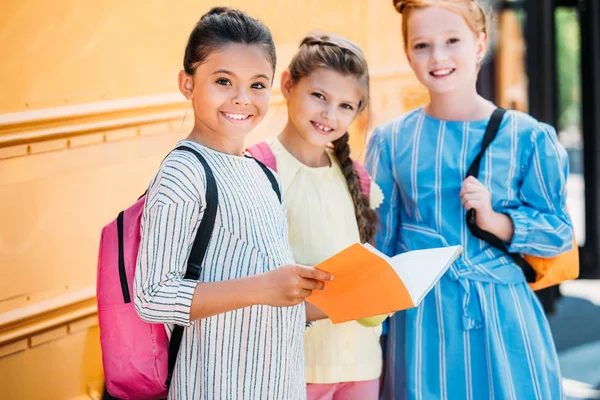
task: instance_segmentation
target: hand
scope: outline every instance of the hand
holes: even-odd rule
[[[460,194],[462,205],[468,210],[474,209],[476,211],[475,216],[475,222],[480,229],[487,230],[494,224],[492,222],[495,218],[496,214],[492,208],[491,203],[491,196],[489,190],[478,180],[472,176],[468,176],[463,182]]]
[[[334,279],[330,273],[307,266],[293,264],[291,265],[285,265],[261,275],[261,282],[260,289],[262,293],[263,304],[274,306],[291,306],[298,305],[311,295],[313,290],[321,290],[325,288],[325,282]]]

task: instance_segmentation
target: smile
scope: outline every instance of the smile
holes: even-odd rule
[[[311,121],[312,125],[319,130],[325,133],[329,133],[335,129],[326,126],[317,122]]]
[[[249,119],[252,115],[250,114],[233,113],[227,112],[221,112],[222,115],[227,119],[235,123],[243,122]]]
[[[431,73],[429,74],[435,77],[444,77],[449,75],[453,73],[456,70],[453,68],[448,68],[444,69],[440,69],[429,72]]]

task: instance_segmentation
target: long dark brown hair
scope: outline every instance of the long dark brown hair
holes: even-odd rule
[[[369,102],[369,76],[366,58],[359,46],[349,40],[336,35],[324,34],[315,34],[304,37],[298,51],[290,63],[289,68],[291,79],[296,82],[309,75],[318,68],[322,68],[332,70],[344,75],[355,77],[362,90],[362,97],[357,110],[357,115],[361,113],[367,106]],[[363,193],[358,175],[350,156],[349,135],[347,131],[343,136],[333,142],[333,151],[336,159],[346,180],[354,205],[357,223],[361,241],[373,243],[377,222],[377,213],[370,207],[368,195]]]

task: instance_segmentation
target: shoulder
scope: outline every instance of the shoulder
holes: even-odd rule
[[[200,194],[205,191],[205,174],[204,167],[195,154],[187,151],[176,149],[169,154],[162,163],[157,173],[150,186],[148,193],[148,197],[149,203],[173,204],[200,201]]]
[[[375,142],[380,142],[380,144],[388,142],[388,143],[393,139],[408,132],[413,132],[423,116],[423,112],[421,108],[419,108],[399,116],[391,120],[376,127],[371,138]]]
[[[555,129],[550,125],[539,121],[531,115],[520,111],[512,110],[508,110],[502,128],[512,130],[517,136],[520,141],[534,143],[539,140],[557,140],[557,134]]]
[[[512,110],[507,111],[508,117],[503,128],[508,129],[512,136],[517,138],[518,147],[522,149],[524,157],[531,158],[535,153],[538,157],[547,158],[551,158],[564,161],[567,157],[566,151],[558,139],[557,133],[554,127],[546,123],[539,121],[535,118],[525,113]]]

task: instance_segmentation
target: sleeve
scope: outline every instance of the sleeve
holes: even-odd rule
[[[370,208],[374,209],[375,210],[381,205],[384,199],[384,196],[382,191],[378,184],[373,181],[372,180],[370,187],[370,192],[369,196]]]
[[[365,165],[374,182],[381,190],[383,198],[378,208],[379,224],[375,240],[377,248],[388,256],[394,256],[397,252],[396,246],[398,239],[399,216],[400,202],[399,189],[394,177],[392,166],[394,161],[392,157],[389,144],[384,141],[384,131],[377,129],[376,128],[368,144]]]
[[[196,230],[204,212],[203,199],[192,198],[191,193],[199,191],[189,179],[179,179],[174,173],[157,185],[157,193],[147,195],[152,197],[152,202],[148,197],[141,232],[141,237],[134,283],[134,302],[137,313],[144,321],[152,323],[172,323],[185,326],[190,326],[190,311],[193,295],[198,282],[184,279],[191,247],[196,235]]]
[[[553,257],[571,249],[574,242],[572,224],[566,208],[566,181],[569,173],[568,156],[565,150],[559,142],[556,133],[552,127],[540,123],[531,138],[532,151],[528,162],[523,169],[523,177],[519,194],[522,204],[515,208],[509,208],[500,210],[511,218],[514,226],[514,233],[508,251],[542,257]]]

